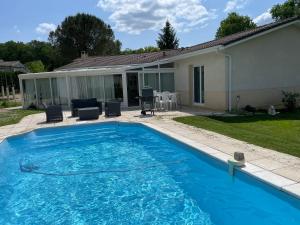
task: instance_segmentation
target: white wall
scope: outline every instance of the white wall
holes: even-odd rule
[[[232,96],[233,108],[237,106],[236,96],[240,96],[240,102],[239,106],[242,107],[248,104],[258,107],[266,108],[271,104],[280,106],[282,97],[281,91],[284,90],[296,91],[300,92],[300,25],[291,25],[291,26],[280,29],[230,48],[226,49],[225,53],[232,55]]]
[[[193,88],[192,84],[193,74],[193,66],[199,66],[204,65],[205,75],[204,81],[205,85],[205,104],[197,107],[201,107],[222,110],[226,110],[226,88],[225,65],[225,55],[215,52],[192,57],[182,60],[176,61],[175,83],[175,87],[176,91],[180,93],[181,97],[182,105],[193,106]]]

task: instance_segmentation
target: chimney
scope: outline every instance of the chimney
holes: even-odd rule
[[[81,59],[84,59],[88,58],[88,54],[84,51],[82,51],[81,54]]]

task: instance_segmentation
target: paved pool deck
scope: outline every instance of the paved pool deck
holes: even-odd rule
[[[242,170],[270,184],[279,189],[287,192],[299,198],[300,198],[300,158],[260,147],[219,134],[202,129],[179,123],[173,120],[174,117],[194,115],[203,115],[220,114],[217,112],[204,111],[198,112],[189,109],[179,111],[157,112],[155,116],[140,116],[140,110],[122,111],[122,116],[118,117],[107,118],[101,115],[98,120],[86,121],[78,121],[78,118],[72,118],[70,111],[64,111],[64,121],[57,123],[45,123],[45,114],[41,113],[28,116],[24,118],[17,124],[0,127],[0,141],[3,141],[7,137],[31,131],[38,128],[64,126],[69,125],[80,124],[97,123],[107,121],[134,122],[140,123],[166,134],[187,144],[226,163],[229,158],[232,158],[235,151],[244,152],[246,160],[246,165]]]

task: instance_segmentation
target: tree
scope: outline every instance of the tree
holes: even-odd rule
[[[137,50],[130,49],[128,48],[121,52],[121,54],[126,54],[124,55],[131,54],[140,54],[142,53],[157,52],[161,50],[157,47],[151,46],[145,46],[147,47],[136,49]]]
[[[176,36],[176,34],[175,30],[171,25],[169,21],[167,20],[164,28],[162,28],[157,41],[157,46],[162,50],[173,49],[177,49],[179,45],[179,40]]]
[[[49,41],[56,47],[57,47],[63,57],[70,61],[80,56],[82,51],[84,51],[90,55],[98,55],[119,54],[121,46],[121,42],[115,39],[114,34],[110,26],[106,24],[100,19],[94,16],[87,14],[82,13],[77,15],[68,17],[58,26],[56,30],[50,33],[49,37]]]
[[[28,69],[30,70],[30,72],[34,73],[43,72],[45,71],[45,67],[42,61],[41,60],[37,60],[37,61],[28,62],[25,64]]]
[[[256,24],[252,21],[250,17],[246,16],[242,16],[234,12],[228,14],[227,18],[222,21],[221,22],[216,34],[216,38],[221,38],[238,32],[245,31],[251,29],[256,28]]]
[[[24,63],[40,60],[45,66],[45,70],[50,71],[54,69],[65,64],[66,60],[60,55],[56,48],[47,42],[43,42],[34,40],[28,43],[10,41],[5,43],[0,43],[0,59],[7,61],[20,61]]]
[[[30,42],[26,45],[30,46],[33,56],[34,54],[34,59],[32,60],[41,60],[42,62],[45,66],[45,70],[50,71],[67,63],[67,60],[63,58],[56,47],[52,45],[48,42],[43,42],[34,40]]]
[[[292,17],[296,16],[300,16],[300,0],[287,0],[287,1],[281,4],[277,4],[272,7],[271,12],[272,18],[276,20],[277,21],[286,19]]]

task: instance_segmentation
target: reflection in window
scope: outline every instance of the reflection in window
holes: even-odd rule
[[[118,75],[108,75],[104,76],[105,97],[105,99],[106,101],[113,100],[123,101],[123,94],[122,79],[122,75],[120,74],[116,74]]]
[[[165,64],[160,64],[160,68],[174,68],[174,63],[167,63]]]
[[[71,99],[86,99],[87,97],[86,77],[70,77],[70,83],[69,81],[70,89],[70,95]]]
[[[153,88],[153,90],[159,91],[159,77],[158,73],[145,73],[144,76],[144,85],[145,87],[149,87]]]
[[[23,89],[23,93],[24,107],[26,108],[30,106],[32,104],[36,104],[36,95],[34,81],[33,79],[28,80],[26,79],[27,80],[22,80]]]
[[[67,105],[68,103],[68,95],[66,85],[66,78],[64,77],[59,77],[55,78],[51,78],[52,95],[53,99],[53,104],[58,105]]]
[[[147,70],[148,69],[158,69],[158,65],[155,65],[151,66],[145,67],[143,68]]]
[[[102,76],[88,76],[87,78],[86,76],[87,86],[88,98],[97,98],[98,101],[103,101],[105,100],[104,93],[104,89],[103,85],[104,81],[104,77]]]
[[[45,78],[41,79],[37,79],[36,81],[37,95],[38,105],[41,106],[43,104],[48,104],[46,105],[52,104],[51,94],[50,85],[50,80],[48,78]]]
[[[161,73],[160,75],[161,89],[162,93],[164,91],[174,92],[175,90],[175,84],[174,77],[174,73]]]

